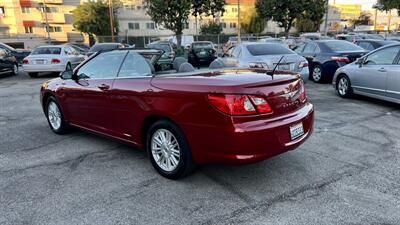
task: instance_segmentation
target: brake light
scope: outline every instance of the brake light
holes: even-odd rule
[[[51,61],[52,64],[56,64],[60,63],[60,60],[55,58],[54,57]]]
[[[299,99],[303,104],[307,99],[306,91],[304,85],[302,81],[301,84],[301,89]]]
[[[256,69],[268,68],[268,65],[266,63],[262,62],[253,62],[249,63],[249,68]]]
[[[29,63],[28,59],[23,59],[22,63],[25,64],[29,64]]]
[[[337,56],[332,56],[331,59],[332,60],[339,62],[349,63],[350,62],[349,58],[345,57]]]
[[[256,96],[241,95],[223,94],[209,94],[208,97],[209,102],[218,110],[229,115],[239,116],[242,115],[250,115],[270,113],[272,112],[272,109],[264,98]]]
[[[308,66],[308,62],[306,61],[302,61],[304,62],[300,62],[299,67],[300,68],[307,68]]]

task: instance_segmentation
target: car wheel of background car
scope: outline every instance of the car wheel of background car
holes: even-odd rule
[[[189,146],[183,134],[177,126],[168,120],[159,120],[151,126],[147,134],[147,143],[146,145],[148,154],[153,167],[163,176],[170,179],[177,179],[189,174],[193,170],[194,166]]]
[[[353,92],[349,78],[345,75],[340,75],[337,81],[337,90],[340,97],[348,98],[349,96],[350,98],[353,93]]]
[[[324,77],[323,76],[322,67],[319,65],[314,65],[311,73],[311,77],[314,82],[320,83],[322,82]]]
[[[13,74],[14,75],[18,75],[19,71],[18,64],[14,64],[13,67],[12,75]]]
[[[47,99],[45,110],[46,116],[51,129],[54,133],[58,134],[62,134],[66,133],[69,129],[69,125],[65,122],[64,117],[62,113],[55,97],[52,96]]]
[[[28,73],[28,75],[32,78],[37,78],[38,77],[38,73]]]

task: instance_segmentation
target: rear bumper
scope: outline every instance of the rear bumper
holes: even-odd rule
[[[261,120],[235,126],[233,130],[228,128],[206,127],[199,125],[184,125],[183,128],[188,138],[189,144],[191,148],[194,160],[198,164],[218,163],[227,164],[245,164],[260,161],[296,148],[300,145],[311,135],[313,127],[314,113],[313,104],[307,103],[304,107],[293,113],[276,118],[267,120]],[[300,122],[304,125],[304,135],[294,140],[290,140],[289,127]]]
[[[23,64],[23,68],[25,72],[61,72],[65,70],[66,66],[66,65],[59,64],[55,64],[47,65],[46,64],[40,65],[31,65]]]

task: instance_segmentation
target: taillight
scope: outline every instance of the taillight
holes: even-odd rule
[[[52,64],[56,64],[60,63],[60,60],[55,58],[54,57],[51,61]]]
[[[208,97],[209,102],[218,110],[229,115],[239,116],[242,115],[250,115],[270,113],[273,111],[265,99],[261,97],[248,95],[243,95],[221,94],[209,94]]]
[[[350,62],[349,58],[340,56],[332,56],[331,59],[332,60],[339,62],[349,63]]]
[[[250,63],[249,64],[249,68],[260,69],[264,68],[268,68],[268,65],[266,63],[262,62],[252,62]]]
[[[29,63],[28,59],[23,59],[22,63],[25,64],[29,64]]]
[[[302,81],[301,83],[301,87],[299,99],[303,104],[307,99],[306,91],[304,85]]]
[[[308,66],[308,62],[306,61],[302,61],[301,63],[300,61],[299,68],[307,68]]]

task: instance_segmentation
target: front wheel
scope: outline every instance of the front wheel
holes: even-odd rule
[[[191,152],[188,144],[183,134],[177,126],[168,120],[160,120],[153,124],[150,128],[147,135],[147,151],[151,162],[154,168],[163,176],[170,179],[178,179],[190,173],[194,167]]]
[[[66,133],[69,129],[69,127],[65,120],[59,105],[55,97],[51,96],[52,97],[49,97],[46,103],[45,111],[48,122],[50,127],[54,133],[58,134],[62,134]]]
[[[337,91],[340,97],[347,98],[352,96],[353,92],[350,81],[348,77],[344,75],[342,75],[338,78],[337,83]]]
[[[18,75],[19,71],[19,69],[18,64],[14,64],[13,67],[12,71],[12,75]]]

